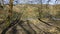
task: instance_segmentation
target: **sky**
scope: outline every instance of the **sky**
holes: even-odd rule
[[[19,3],[17,4],[40,4],[40,0],[14,0],[14,4],[15,4]],[[55,4],[55,0],[52,0],[48,3],[51,4]],[[43,4],[46,4],[48,0],[42,0]],[[4,0],[4,3],[7,4],[9,3],[9,0]],[[60,1],[58,1],[58,4],[60,4]],[[16,2],[17,2],[17,3],[16,3]]]

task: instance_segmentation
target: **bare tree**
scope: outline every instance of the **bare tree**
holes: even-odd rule
[[[41,6],[38,7],[39,15],[41,19],[42,8],[42,0],[40,0],[40,1]]]
[[[15,0],[10,0],[9,3],[9,16],[12,15],[13,7],[13,1]]]
[[[20,23],[20,20],[23,13],[17,14],[16,19],[15,20],[12,20],[12,21],[10,20],[12,15],[13,16],[13,13],[12,13],[13,12],[13,2],[14,0],[10,0],[10,2],[9,2],[9,12],[8,12],[9,13],[7,18],[10,24],[9,24],[9,26],[4,29],[4,28],[1,34],[6,34],[6,33],[11,28],[14,27],[16,24]],[[11,21],[11,22],[10,21]],[[14,29],[14,28],[13,29]]]
[[[9,13],[7,18],[10,24],[11,15],[12,17],[13,5],[13,1],[15,0],[10,0],[9,3],[9,12],[7,13]],[[12,26],[14,26],[12,24],[14,23],[11,23],[7,28],[3,30],[1,34],[6,34],[6,31]],[[16,24],[15,22],[14,25]]]
[[[0,8],[3,8],[4,6],[4,0],[0,0]]]

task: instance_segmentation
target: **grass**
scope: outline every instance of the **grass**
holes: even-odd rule
[[[38,22],[40,21],[37,19],[39,15],[39,12],[41,10],[41,5],[33,5],[32,3],[31,5],[27,4],[26,5],[17,5],[13,7],[13,16],[11,16],[11,21],[16,19],[17,16],[20,16],[20,13],[23,13],[22,18],[20,19],[24,20],[29,18],[32,18],[32,20],[29,21],[37,25]],[[60,14],[58,15],[58,13],[60,13],[60,10],[58,6],[53,6],[52,8],[50,8],[51,6],[49,6],[49,9],[46,8],[46,5],[43,5],[43,8],[42,8],[42,13],[40,13],[42,15],[40,16],[42,20],[43,20],[47,22],[50,21],[49,18],[45,18],[46,15],[49,13],[50,13],[51,15],[56,16],[60,18],[60,16],[59,16]],[[4,10],[3,12],[5,12],[5,13],[0,13],[0,16],[1,18],[0,19],[3,19],[3,20],[8,18],[6,18],[8,16],[8,13],[6,13]],[[10,23],[9,23],[9,21],[7,20],[3,26],[3,28],[6,28],[7,26],[9,26]],[[60,24],[60,23],[59,23],[60,21],[57,23],[57,21],[55,22],[56,24],[55,25]],[[9,8],[9,6],[6,7],[6,8]],[[44,26],[42,26],[42,29]],[[59,12],[56,11],[58,10]],[[43,24],[44,25],[46,26],[45,24]],[[55,7],[57,7],[57,9]],[[42,23],[40,25],[42,25]],[[52,22],[53,23],[54,21]],[[40,27],[40,26],[37,26]],[[52,11],[54,11],[52,12]],[[58,26],[60,26],[58,25]],[[54,31],[55,31],[56,29]],[[8,10],[8,9],[7,9]],[[2,12],[2,11],[1,11]],[[36,18],[36,19],[35,18]],[[55,33],[55,32],[54,33]]]

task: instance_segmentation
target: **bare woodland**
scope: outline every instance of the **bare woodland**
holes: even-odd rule
[[[42,0],[40,0],[40,4],[18,4],[14,5],[13,2],[15,0],[9,0],[9,4],[4,4],[4,0],[0,0],[0,34],[60,34],[60,4],[56,4],[59,3],[56,1],[60,1],[60,0],[56,0],[55,3],[55,5],[51,5],[48,3],[52,0],[48,0],[46,4],[44,4],[43,5]]]

